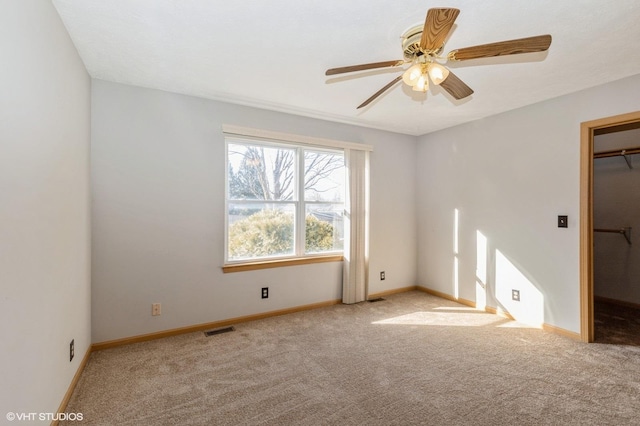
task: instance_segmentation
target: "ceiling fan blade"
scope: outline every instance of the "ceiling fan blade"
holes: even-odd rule
[[[401,80],[402,80],[402,76],[398,76],[369,98],[357,107],[357,109],[359,109],[365,107],[391,87]]]
[[[475,92],[461,80],[451,71],[448,76],[445,80],[440,83],[440,87],[444,88],[448,93],[456,99],[462,99],[468,97]]]
[[[451,8],[433,8],[428,10],[426,17],[421,39],[420,44],[421,49],[428,52],[431,51],[437,51],[442,47],[460,11],[459,9]]]
[[[398,66],[404,64],[404,60],[396,60],[392,61],[388,61],[355,65],[329,69],[325,73],[326,76],[357,71],[380,68]]]
[[[551,35],[543,35],[506,41],[474,46],[455,50],[449,53],[448,58],[452,60],[462,61],[465,60],[489,57],[518,54],[534,52],[546,51],[550,46],[552,39]]]

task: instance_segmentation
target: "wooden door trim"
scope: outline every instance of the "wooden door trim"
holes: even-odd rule
[[[583,342],[594,342],[594,313],[593,302],[594,298],[593,267],[593,152],[594,131],[603,129],[640,122],[640,111],[628,113],[594,120],[581,123],[580,194],[580,337]]]

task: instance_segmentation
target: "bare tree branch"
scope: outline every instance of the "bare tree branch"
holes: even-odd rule
[[[289,200],[294,198],[296,175],[296,155],[293,149],[266,148],[275,151],[272,159],[268,161],[264,146],[243,146],[244,149],[233,148],[229,150],[230,155],[242,157],[238,170],[234,172],[233,167],[229,167],[230,181],[233,185],[234,194],[244,197],[253,198],[261,200]],[[301,182],[305,191],[310,191],[315,194],[325,193],[337,188],[343,183],[337,182],[333,185],[328,185],[329,179],[334,172],[345,166],[343,156],[327,153],[306,151],[304,161],[304,182]]]

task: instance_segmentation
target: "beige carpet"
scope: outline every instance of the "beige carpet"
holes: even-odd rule
[[[100,425],[606,425],[637,425],[640,421],[640,348],[634,346],[585,344],[536,329],[523,328],[517,323],[419,292],[410,292],[387,297],[384,301],[347,306],[341,305],[236,325],[234,332],[208,337],[199,332],[92,353],[66,412],[83,412],[83,424]]]

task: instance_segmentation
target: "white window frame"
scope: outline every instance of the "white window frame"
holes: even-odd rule
[[[229,143],[242,143],[255,145],[276,146],[299,148],[297,167],[298,171],[297,185],[304,181],[304,167],[300,167],[300,160],[304,165],[304,156],[299,154],[304,150],[317,151],[339,152],[346,156],[346,150],[353,149],[365,151],[373,151],[373,147],[365,144],[304,136],[243,127],[224,124],[222,128],[225,139],[225,212],[224,245],[224,272],[231,272],[279,266],[279,261],[290,261],[291,265],[306,263],[305,260],[326,261],[342,260],[343,250],[318,253],[305,253],[305,231],[300,232],[296,230],[306,228],[305,216],[307,202],[304,201],[304,185],[296,190],[299,195],[296,207],[297,214],[295,227],[296,249],[303,252],[288,256],[268,257],[236,260],[229,260],[228,252],[229,222],[228,206],[229,200],[228,149]],[[345,189],[348,184],[348,174],[345,172]],[[247,264],[247,268],[234,268]],[[342,204],[344,205],[349,201],[345,199]],[[345,228],[344,233],[349,231]]]
[[[259,141],[235,137],[226,137],[225,142],[225,253],[225,265],[252,262],[269,261],[276,260],[342,254],[344,250],[329,250],[321,252],[306,252],[306,210],[308,205],[319,204],[331,204],[340,205],[344,208],[344,194],[342,202],[322,201],[306,201],[305,196],[304,174],[305,166],[305,152],[324,152],[344,156],[344,150],[287,143],[280,143],[268,141]],[[296,179],[294,183],[294,197],[290,200],[265,200],[243,199],[231,199],[229,191],[229,148],[231,144],[251,146],[257,146],[286,149],[295,151],[295,169]],[[265,203],[272,204],[293,205],[295,213],[294,234],[294,253],[290,255],[255,257],[247,259],[229,259],[229,203],[238,204],[260,204]],[[343,190],[346,184],[346,176],[343,185]]]

